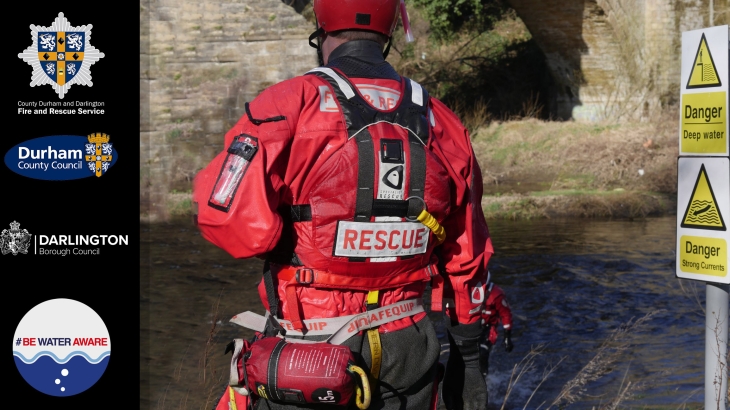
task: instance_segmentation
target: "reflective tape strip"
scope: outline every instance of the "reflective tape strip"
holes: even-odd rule
[[[420,106],[423,106],[423,98],[422,87],[416,82],[410,79],[411,85],[412,102]]]
[[[316,72],[320,72],[325,74],[334,79],[345,96],[349,99],[355,96],[355,93],[348,83],[333,70],[329,68],[325,67],[319,67],[311,70],[307,73]]]
[[[308,319],[303,321],[305,328],[310,329],[306,332],[306,336],[331,335],[326,341],[333,344],[340,344],[358,332],[379,326],[393,321],[411,316],[424,311],[422,299],[411,299],[357,314],[332,318],[314,319]],[[268,311],[265,317],[253,312],[247,311],[235,316],[229,321],[255,331],[263,332],[269,313]],[[294,329],[290,320],[276,319],[286,331],[287,336],[304,336],[305,334]],[[287,341],[305,343],[313,341],[297,339],[287,339]]]

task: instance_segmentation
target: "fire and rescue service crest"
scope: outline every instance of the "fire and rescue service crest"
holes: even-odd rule
[[[32,235],[25,229],[19,229],[20,224],[14,221],[10,225],[10,229],[4,229],[0,235],[0,249],[3,255],[10,253],[17,255],[18,253],[27,254],[31,242],[30,240]]]
[[[46,84],[50,84],[62,100],[72,85],[77,84],[92,86],[90,67],[105,55],[90,44],[91,31],[92,25],[72,27],[61,12],[51,26],[47,27],[30,25],[33,44],[17,56],[33,67],[30,85],[32,87]]]

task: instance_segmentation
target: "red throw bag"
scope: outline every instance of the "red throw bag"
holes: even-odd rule
[[[348,347],[326,343],[290,343],[279,337],[269,337],[255,341],[247,351],[242,351],[236,364],[240,385],[247,386],[251,394],[276,402],[299,403],[328,403],[338,405],[347,405],[358,387],[354,375],[349,369],[355,362],[354,356]]]

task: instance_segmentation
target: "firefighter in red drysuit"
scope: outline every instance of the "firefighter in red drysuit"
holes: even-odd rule
[[[482,313],[482,321],[484,326],[484,330],[480,342],[480,366],[483,376],[486,377],[488,373],[488,369],[489,355],[491,351],[491,347],[495,345],[498,337],[498,324],[502,324],[504,340],[503,345],[507,352],[511,352],[514,348],[511,335],[513,326],[512,313],[504,292],[499,286],[491,282],[491,274],[489,274],[486,287],[486,299]]]
[[[194,178],[193,195],[196,222],[204,237],[236,258],[258,257],[266,261],[259,292],[274,328],[283,323],[288,335],[323,341],[329,319],[351,315],[408,300],[420,301],[429,284],[433,290],[431,309],[445,312],[451,350],[440,393],[438,386],[440,343],[426,312],[391,317],[388,322],[344,341],[376,383],[370,409],[435,409],[439,395],[449,409],[484,410],[487,404],[486,384],[479,371],[479,340],[483,299],[475,298],[484,288],[493,247],[481,207],[482,176],[466,129],[454,113],[414,81],[400,76],[385,59],[402,4],[397,0],[313,0],[318,29],[310,37],[310,44],[317,49],[321,67],[270,87],[245,106],[245,115],[224,135],[224,149]],[[299,406],[260,397],[256,409],[318,408],[307,405]]]

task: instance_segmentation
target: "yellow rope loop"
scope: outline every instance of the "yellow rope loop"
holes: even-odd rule
[[[362,389],[357,385],[356,392],[356,404],[359,409],[364,410],[368,408],[370,404],[371,400],[371,393],[370,386],[367,375],[363,369],[357,366],[351,364],[348,368],[349,371],[356,373],[361,377],[362,383]]]
[[[445,239],[446,235],[445,230],[431,214],[424,209],[417,218],[420,222],[429,228],[433,232],[437,239],[440,245]]]

